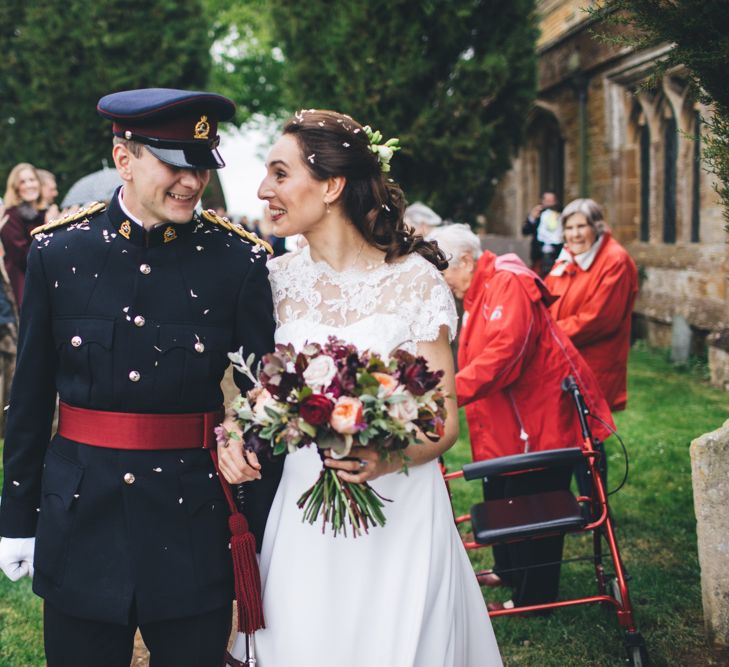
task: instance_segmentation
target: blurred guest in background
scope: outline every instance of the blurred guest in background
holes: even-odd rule
[[[4,200],[8,219],[0,231],[0,235],[5,253],[5,267],[11,284],[18,309],[21,307],[25,278],[27,255],[31,240],[30,231],[45,222],[45,212],[42,208],[41,185],[36,169],[30,163],[19,163],[9,173]]]
[[[638,292],[638,276],[636,266],[629,254],[612,236],[605,223],[602,208],[593,199],[576,199],[568,204],[561,215],[565,244],[552,271],[545,279],[549,289],[558,298],[550,307],[550,312],[560,328],[567,334],[594,372],[612,411],[624,410],[627,402],[626,380],[632,310]]]
[[[575,376],[591,412],[590,426],[597,437],[606,438],[612,423],[611,414],[592,373],[566,335],[556,326],[547,309],[553,298],[540,278],[514,254],[499,256],[481,249],[480,240],[467,225],[453,224],[434,230],[428,238],[436,241],[450,261],[443,275],[455,296],[463,299],[464,310],[460,334],[456,388],[458,404],[465,407],[474,461],[543,450],[580,446],[582,441],[579,419],[570,395],[561,389],[562,380],[569,375]],[[513,599],[505,603],[492,602],[487,605],[492,610],[552,602],[558,595],[563,535],[494,546],[494,571],[479,574],[480,584],[487,586],[510,586],[513,591]],[[565,467],[490,478],[484,485],[484,499],[491,500],[569,488],[573,469]]]
[[[542,195],[540,204],[535,205],[530,212],[522,228],[522,233],[527,236],[532,236],[530,251],[531,268],[542,276],[546,275],[551,269],[562,247],[563,240],[559,214],[559,200],[554,192],[545,191]]]
[[[443,221],[441,217],[430,208],[421,202],[415,202],[407,207],[404,214],[404,223],[413,228],[415,234],[419,234],[425,237],[434,229],[442,225]]]
[[[42,169],[36,169],[41,185],[41,198],[40,209],[46,212],[46,220],[48,221],[59,216],[60,212],[56,202],[58,195],[57,181],[54,174],[49,171]]]

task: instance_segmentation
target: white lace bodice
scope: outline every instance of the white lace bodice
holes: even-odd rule
[[[329,335],[334,335],[363,349],[370,349],[386,356],[398,347],[414,353],[418,343],[437,339],[441,325],[447,326],[451,340],[456,333],[457,315],[452,295],[439,271],[419,254],[411,254],[392,263],[383,263],[365,270],[356,269],[338,272],[324,262],[313,262],[307,247],[268,262],[277,326],[276,343],[291,343],[298,348],[307,341],[323,343]]]

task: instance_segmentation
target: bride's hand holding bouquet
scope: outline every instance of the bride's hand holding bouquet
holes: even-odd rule
[[[436,443],[443,435],[446,417],[445,403],[446,395],[441,386],[442,371],[431,372],[425,359],[399,349],[386,359],[370,351],[359,351],[353,346],[331,337],[324,346],[310,342],[297,352],[291,345],[278,345],[274,352],[264,357],[257,377],[250,366],[252,359],[244,360],[241,352],[230,355],[236,369],[249,377],[255,384],[253,389],[233,402],[231,409],[242,436],[230,430],[221,433],[222,438],[241,438],[247,466],[253,459],[252,455],[278,455],[307,446],[317,446],[325,465],[313,486],[303,493],[297,504],[303,511],[303,519],[311,524],[321,519],[323,532],[329,524],[335,535],[350,528],[355,537],[373,525],[385,525],[384,500],[366,481],[383,474],[400,470],[407,472],[408,458],[404,450],[425,438]]]

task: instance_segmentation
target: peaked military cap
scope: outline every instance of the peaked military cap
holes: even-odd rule
[[[235,105],[229,98],[213,93],[160,88],[148,88],[113,93],[102,97],[97,104],[97,111],[103,117],[113,121],[113,135],[144,144],[160,160],[175,167],[201,169],[215,169],[226,166],[217,149],[219,143],[218,122],[231,119],[235,112]]]

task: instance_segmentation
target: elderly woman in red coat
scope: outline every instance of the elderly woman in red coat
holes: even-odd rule
[[[499,257],[487,251],[482,253],[479,239],[467,225],[449,225],[433,231],[429,238],[437,241],[450,260],[444,275],[455,296],[463,299],[464,312],[460,334],[456,386],[458,404],[464,406],[469,427],[473,459],[481,460],[531,451],[580,446],[582,439],[577,412],[569,395],[561,389],[562,379],[573,374],[581,388],[591,412],[590,426],[596,438],[606,438],[613,424],[610,412],[591,371],[568,338],[554,322],[547,309],[553,298],[540,278],[514,254]],[[513,600],[506,605],[524,606],[554,601],[558,595],[560,565],[546,565],[531,569],[521,569],[541,563],[553,563],[561,559],[564,538],[560,536],[494,547],[495,570],[479,579],[486,586],[510,585],[513,590]],[[486,500],[569,487],[572,470],[549,470],[493,478],[483,486]],[[491,609],[500,608],[500,603],[489,603]]]
[[[566,333],[592,369],[612,411],[624,410],[627,402],[626,381],[632,311],[638,289],[638,276],[635,264],[625,249],[614,239],[605,225],[601,207],[591,199],[576,199],[565,207],[562,216],[565,243],[552,271],[545,280],[550,291],[559,298],[550,306],[550,312],[560,328]]]

